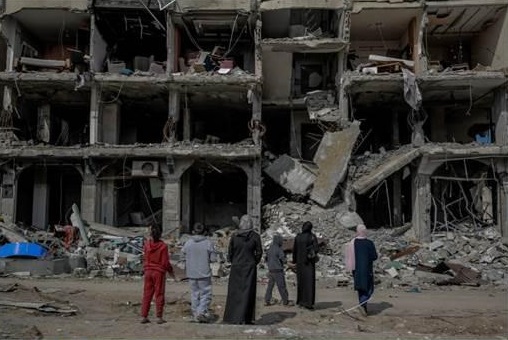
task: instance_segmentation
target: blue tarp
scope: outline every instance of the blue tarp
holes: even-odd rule
[[[47,252],[45,248],[38,244],[34,243],[9,243],[0,247],[0,258],[20,257],[29,258],[40,258],[45,256]]]

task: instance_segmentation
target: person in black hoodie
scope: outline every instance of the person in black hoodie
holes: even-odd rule
[[[228,250],[228,259],[231,263],[226,304],[223,319],[224,323],[235,324],[253,324],[255,317],[256,283],[257,283],[257,264],[261,261],[262,253],[261,239],[258,233],[253,230],[252,220],[248,215],[244,215],[240,220],[239,229],[231,238]]]
[[[266,254],[266,261],[269,272],[268,275],[269,280],[265,295],[265,306],[268,306],[272,304],[272,293],[274,284],[276,284],[284,306],[293,305],[293,302],[288,300],[288,294],[285,277],[284,266],[286,263],[286,256],[282,248],[283,243],[283,239],[281,235],[275,234],[271,245]]]
[[[315,298],[315,265],[318,260],[318,245],[317,238],[312,231],[313,226],[311,222],[307,221],[302,225],[302,232],[297,235],[294,242],[293,253],[293,263],[296,264],[297,284],[297,305],[310,310],[314,310]]]

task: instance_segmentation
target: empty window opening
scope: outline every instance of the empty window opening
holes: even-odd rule
[[[128,69],[134,71],[149,71],[151,63],[161,63],[167,61],[166,36],[166,26],[165,11],[151,11],[152,15],[145,10],[98,10],[95,17],[95,22],[99,32],[95,43],[98,54],[102,56],[103,60],[94,60],[97,71],[102,72],[118,73],[123,69]]]
[[[198,13],[175,17],[175,22],[180,43],[177,48],[178,64],[178,71],[186,73],[195,73],[218,72],[224,74],[232,74],[231,69],[237,68],[254,74],[254,58],[253,51],[254,47],[253,28],[255,23],[248,15],[241,13],[235,13],[218,15],[199,15]],[[241,74],[241,71],[233,73]]]
[[[400,195],[394,193],[394,175],[388,178],[366,194],[356,196],[356,211],[362,218],[365,224],[375,227],[398,227],[407,222],[410,222],[412,218],[412,177],[408,170],[405,177],[404,172],[398,172],[395,176],[401,176]],[[396,206],[400,207],[400,211],[397,211]],[[393,201],[398,200],[398,202]]]
[[[497,182],[492,166],[471,160],[445,162],[431,176],[432,205],[430,214],[431,220],[432,232],[454,231],[465,226],[478,228],[497,224]]]
[[[242,104],[227,103],[230,99],[229,93],[220,93],[217,98],[193,99],[189,102],[190,126],[190,132],[191,140],[198,142],[213,144],[218,143],[237,143],[246,140],[250,138],[249,123],[252,117],[252,113],[244,99]],[[231,98],[236,96],[232,93]]]
[[[295,53],[293,63],[293,95],[299,97],[304,95],[308,92],[319,90],[334,90],[335,86],[335,75],[337,71],[337,55],[332,53],[328,54],[307,54]]]
[[[477,66],[493,66],[500,61],[497,47],[500,43],[498,39],[503,39],[501,33],[505,18],[506,10],[502,5],[488,5],[479,10],[477,6],[431,8],[427,9],[428,24],[425,28],[424,44],[425,52],[429,62],[429,68],[435,72],[452,71],[476,70]]]
[[[140,172],[136,173],[128,179],[119,179],[115,180],[116,214],[116,225],[119,226],[160,224],[162,219],[163,184],[161,179],[157,177],[149,177],[150,172],[147,166],[139,168]]]
[[[333,38],[337,37],[337,32],[338,20],[337,11],[332,10],[310,9],[282,9],[278,10],[268,11],[262,13],[263,24],[262,31],[263,38],[290,38],[308,36],[326,38]]]
[[[63,9],[24,9],[12,15],[18,24],[16,29],[20,34],[20,43],[14,46],[14,62],[19,71],[28,71],[32,70],[56,72],[61,71],[73,71],[76,66],[81,72],[89,67],[83,56],[90,54],[89,44],[90,40],[90,14],[73,12]],[[41,63],[29,58],[51,60],[53,63]]]
[[[57,166],[49,166],[45,169],[36,166],[32,166],[22,171],[18,180],[16,206],[16,221],[28,226],[34,226],[45,231],[48,225],[57,225],[70,224],[70,215],[72,212],[72,205],[75,204],[79,207],[81,203],[81,192],[82,178],[78,171],[72,166],[59,165]]]
[[[12,114],[14,127],[13,131],[20,140],[28,141],[32,141],[37,144],[44,144],[61,146],[80,145],[88,144],[89,138],[89,103],[83,104],[80,97],[66,96],[61,96],[61,100],[53,99],[56,104],[26,99],[18,100],[14,115]],[[68,104],[63,104],[66,100]]]
[[[232,216],[240,216],[246,213],[247,209],[247,177],[244,171],[234,166],[222,163],[212,163],[204,161],[194,165],[188,170],[190,174],[190,188],[189,192],[191,205],[190,218],[190,225],[199,222],[211,227],[219,228],[232,225]]]

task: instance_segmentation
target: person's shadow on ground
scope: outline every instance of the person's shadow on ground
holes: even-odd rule
[[[297,313],[295,312],[288,312],[282,311],[280,312],[271,312],[261,315],[261,317],[255,321],[256,326],[257,325],[271,325],[280,323],[287,319],[295,317]]]
[[[338,308],[342,306],[342,302],[340,301],[330,301],[326,302],[317,302],[314,306],[315,310],[322,310],[327,309]]]
[[[384,302],[376,303],[370,303],[370,302],[367,304],[368,312],[369,315],[376,315],[382,312],[382,311],[393,307],[393,304],[388,302],[382,301]]]

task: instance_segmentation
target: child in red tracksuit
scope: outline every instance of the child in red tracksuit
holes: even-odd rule
[[[162,318],[165,301],[165,293],[166,271],[174,278],[174,272],[169,260],[168,246],[160,240],[161,234],[161,229],[157,227],[150,227],[151,238],[146,241],[144,245],[144,287],[141,314],[142,318],[141,323],[149,323],[148,315],[152,299],[155,293],[157,323],[161,324],[167,322]]]

